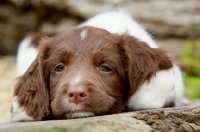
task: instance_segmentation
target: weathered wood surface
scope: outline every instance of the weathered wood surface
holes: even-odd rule
[[[177,132],[175,131],[182,132],[200,132],[200,102],[198,102],[194,105],[178,108],[172,108],[158,109],[142,111],[130,112],[112,115],[103,116],[86,118],[79,119],[63,120],[44,121],[36,122],[30,122],[10,123],[6,123],[0,124],[0,131],[3,132],[41,132],[98,132],[152,132],[156,131],[165,132]]]

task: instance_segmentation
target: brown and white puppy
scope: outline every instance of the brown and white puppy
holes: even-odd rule
[[[182,96],[184,88],[180,71],[173,63],[171,59],[164,51],[159,48],[143,28],[139,25],[128,15],[122,12],[111,12],[98,15],[76,28],[51,38],[47,38],[41,41],[38,50],[33,54],[37,56],[27,69],[19,79],[15,87],[14,94],[17,100],[13,103],[12,110],[12,121],[18,121],[75,118],[86,117],[100,115],[121,113],[127,105],[128,110],[159,108],[172,104],[179,107],[182,103]],[[18,63],[25,61],[24,57],[29,54],[28,49],[26,54],[21,55],[21,62],[19,57]],[[23,51],[19,51],[19,55]],[[19,69],[23,67],[19,65]]]

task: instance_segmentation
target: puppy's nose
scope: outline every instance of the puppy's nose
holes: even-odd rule
[[[87,94],[88,94],[86,89],[85,88],[80,86],[81,87],[70,87],[68,90],[67,96],[68,96],[69,101],[78,105],[79,104],[83,102],[84,102],[85,98],[86,100]]]

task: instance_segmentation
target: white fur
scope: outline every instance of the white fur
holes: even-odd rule
[[[154,108],[160,108],[172,102],[176,103],[175,104],[175,106],[180,106],[182,103],[182,98],[184,87],[181,79],[180,72],[180,71],[177,66],[174,66],[172,69],[159,71],[156,74],[156,76],[152,77],[149,84],[148,80],[144,82],[136,92],[130,99],[128,103],[129,110],[149,109]]]
[[[72,111],[77,111],[82,110],[83,106],[82,108],[81,104],[78,104],[78,105],[74,103],[70,103],[67,97],[62,98],[62,101],[61,102],[64,109],[69,110],[70,109]]]
[[[72,111],[68,113],[64,116],[68,119],[73,118],[88,117],[94,116],[94,113],[90,112],[81,112],[82,109],[83,111],[83,106],[82,108],[81,104],[75,105],[77,104],[71,103],[69,102],[67,98],[68,97],[62,99],[62,106],[67,110],[71,109],[70,110]]]
[[[134,95],[130,98],[128,104],[127,102],[128,109],[133,110],[143,109],[160,108],[171,102],[175,101],[175,106],[179,106],[183,105],[183,95],[184,87],[180,70],[177,66],[175,66],[169,70],[157,71],[156,76],[151,78],[150,82],[146,81],[140,87]],[[104,13],[100,14],[80,25],[81,26],[92,26],[104,29],[110,32],[111,33],[122,34],[128,32],[130,35],[135,37],[142,41],[146,42],[149,46],[153,48],[157,48],[158,46],[155,42],[147,32],[128,14],[124,12],[107,12],[109,13]],[[174,90],[171,89],[174,87]]]
[[[73,118],[71,119],[78,118],[90,117],[94,116],[94,113],[90,112],[78,112],[80,113],[67,114],[66,117],[68,119]]]
[[[142,41],[146,42],[147,43],[152,47],[154,48],[158,47],[157,45],[152,39],[148,33],[144,30],[142,26],[141,26],[128,14],[124,12],[120,11],[112,11],[114,12],[110,12],[99,14],[80,25],[81,26],[93,26],[95,27],[104,29],[110,32],[111,33],[122,34],[126,32],[128,32],[130,35],[135,37]]]
[[[79,84],[81,80],[81,74],[79,72],[75,77],[75,79],[74,77],[70,83],[71,87],[72,86]]]
[[[87,35],[88,31],[85,29],[84,31],[83,29],[80,35],[81,39],[84,40],[84,39]]]
[[[38,53],[37,49],[34,47],[30,46],[32,37],[30,36],[26,37],[20,44],[18,49],[17,60],[17,72],[18,76],[19,76],[23,75],[28,68],[36,57]]]
[[[17,100],[15,100],[12,104],[11,112],[12,114],[12,120],[13,122],[22,121],[32,121],[33,119],[26,114],[24,110],[23,112],[23,110],[19,108]]]

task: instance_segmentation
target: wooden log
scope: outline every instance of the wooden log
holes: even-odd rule
[[[157,109],[141,111],[130,112],[112,115],[94,117],[77,119],[63,120],[44,121],[32,122],[8,123],[0,124],[0,132],[24,132],[26,131],[37,132],[43,131],[44,132],[61,132],[65,131],[66,132],[149,132],[158,131],[163,132],[168,131],[173,132],[178,131],[182,132],[183,131],[191,132],[196,131],[200,131],[200,101],[197,104],[189,106],[178,108],[171,108]]]

